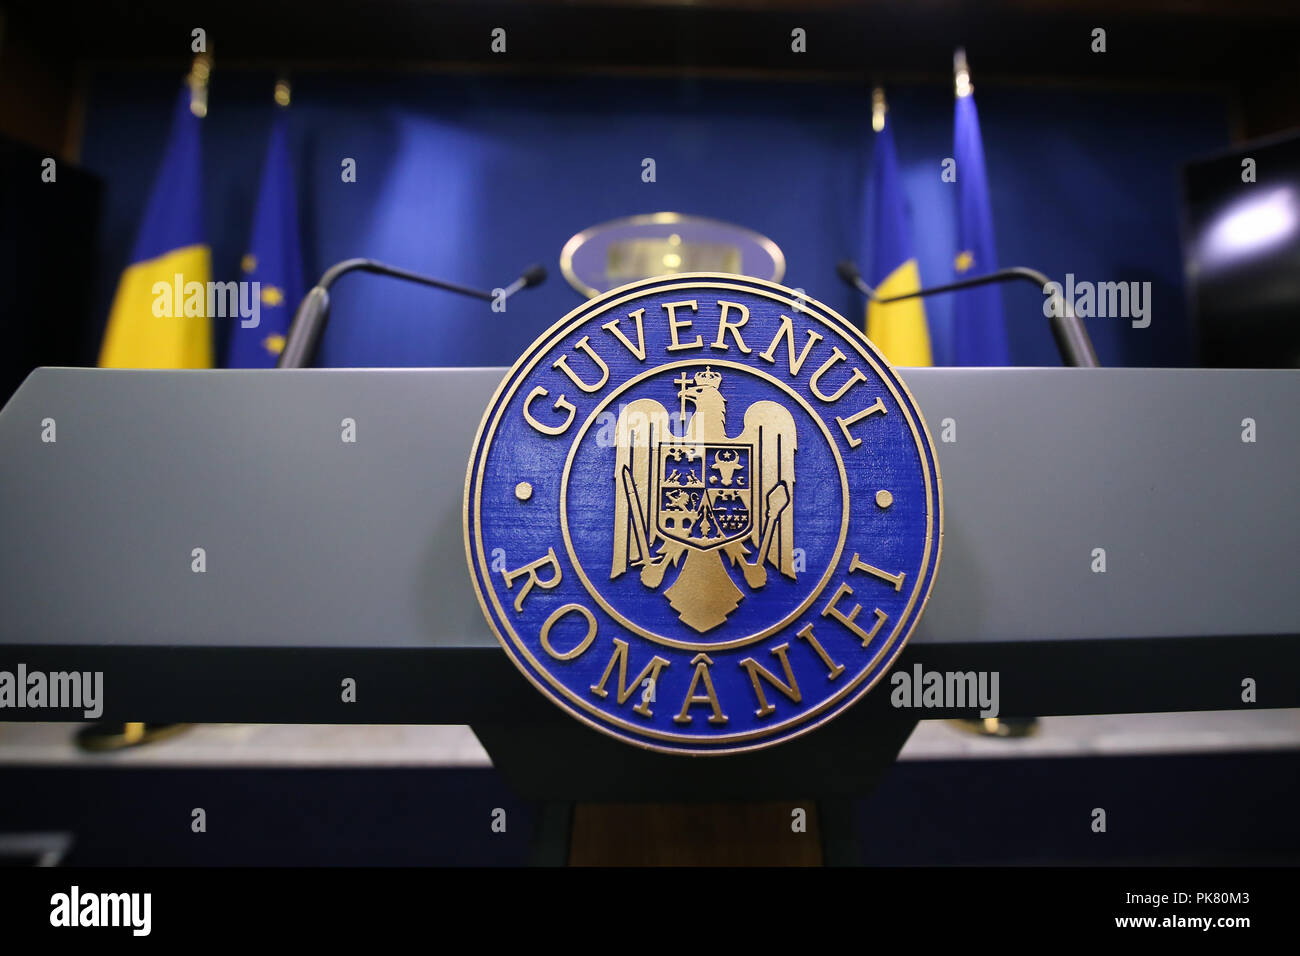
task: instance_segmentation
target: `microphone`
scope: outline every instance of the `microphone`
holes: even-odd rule
[[[325,271],[318,282],[304,297],[296,312],[276,367],[280,369],[294,369],[310,367],[314,361],[319,342],[329,318],[330,301],[329,288],[343,275],[356,271],[388,276],[490,302],[498,298],[492,293],[448,282],[366,258],[352,258],[335,264]],[[503,301],[522,289],[540,284],[546,277],[546,269],[536,264],[529,267],[513,282],[501,290]]]
[[[534,264],[526,269],[516,280],[502,290],[506,298],[523,289],[541,284],[547,276],[545,268],[539,264]]]
[[[875,290],[864,282],[858,267],[853,261],[845,259],[839,261],[836,265],[836,272],[843,281],[870,299],[875,300],[876,296]]]
[[[990,284],[1022,280],[1031,282],[1042,291],[1050,281],[1043,273],[1024,267],[1013,267],[939,286],[923,289],[903,295],[881,298],[863,279],[857,265],[850,260],[841,260],[836,266],[836,272],[843,281],[872,301],[883,304],[919,297],[923,297]],[[1085,325],[1060,293],[1054,293],[1053,298],[1059,301],[1050,318],[1053,336],[1063,364],[1067,366],[1095,368],[1099,365],[1091,340]]]

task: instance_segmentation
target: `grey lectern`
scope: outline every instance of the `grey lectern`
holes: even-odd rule
[[[580,726],[544,699],[515,671],[485,624],[469,580],[462,537],[462,498],[469,446],[501,369],[146,371],[47,368],[33,373],[0,413],[0,670],[103,671],[106,719],[203,722],[470,723],[512,785],[526,797],[563,800],[751,800],[860,794],[889,765],[919,717],[972,716],[974,711],[897,709],[885,682],[826,728],[771,750],[730,757],[690,758],[641,751]],[[946,530],[941,564],[928,609],[895,669],[998,672],[1002,716],[1300,706],[1300,481],[1300,372],[1124,369],[933,369],[903,371],[934,435],[942,472]],[[10,709],[0,719],[82,719],[76,710]],[[340,685],[355,680],[356,702],[344,702]],[[1242,701],[1245,681],[1256,683],[1256,702]]]

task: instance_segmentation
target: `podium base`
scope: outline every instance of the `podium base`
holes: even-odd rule
[[[856,859],[852,799],[870,794],[893,763],[918,722],[912,719],[850,713],[806,736],[767,750],[718,757],[689,757],[644,750],[610,739],[558,713],[512,724],[475,724],[472,728],[512,790],[525,799],[543,801],[533,859],[538,865],[844,865]]]
[[[475,723],[471,728],[512,790],[525,799],[596,803],[760,802],[868,795],[894,761],[918,722],[912,718],[849,713],[806,735],[768,749],[724,756],[688,756],[657,752],[631,746],[587,728],[556,710],[554,717],[540,713],[513,724]]]

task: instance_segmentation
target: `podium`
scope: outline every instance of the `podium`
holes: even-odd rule
[[[781,747],[728,757],[686,757],[643,751],[589,730],[546,701],[514,670],[482,617],[466,568],[462,513],[468,448],[502,369],[359,369],[163,371],[50,368],[35,370],[0,412],[0,671],[102,671],[105,719],[139,721],[470,724],[519,795],[549,801],[755,801],[805,797],[829,801],[864,793],[888,767],[918,719],[975,715],[974,711],[893,706],[888,678],[838,720]],[[1295,586],[1300,542],[1300,372],[1169,369],[926,369],[902,371],[935,439],[944,490],[945,541],[930,603],[894,670],[998,672],[1001,717],[1300,706],[1300,609]],[[75,710],[4,709],[3,720],[81,720]]]

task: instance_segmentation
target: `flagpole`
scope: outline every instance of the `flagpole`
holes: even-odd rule
[[[949,721],[950,725],[977,735],[1007,738],[1020,738],[1036,733],[1039,725],[1036,717],[1022,718],[1004,718],[993,717],[980,719],[955,719]],[[1096,361],[1085,330],[1082,334],[1082,342],[1088,347],[1080,348],[1080,335],[1077,329],[1066,327],[1071,323],[1063,318],[1059,321],[1053,319],[1053,329],[1058,347],[1064,359],[1075,365],[1085,364],[1096,366]],[[958,100],[971,96],[973,91],[969,66],[964,47],[958,47],[954,52],[953,64],[954,74],[954,96]],[[992,282],[1003,278],[1028,278],[1036,283],[1040,281],[1043,288],[1047,285],[1046,277],[1031,270],[1012,269],[996,271],[982,278]],[[1080,325],[1072,310],[1068,310],[1073,325]],[[984,284],[972,280],[971,285]]]
[[[878,133],[882,132],[885,125],[888,108],[883,87],[877,86],[873,89],[872,98],[872,122],[873,132]]]
[[[208,53],[200,53],[195,56],[190,71],[185,78],[191,92],[190,110],[195,116],[201,119],[207,115],[208,107],[208,90],[212,64],[212,59]]]
[[[76,746],[85,751],[94,752],[114,751],[152,743],[171,737],[188,729],[192,724],[180,722],[141,722],[96,721],[80,728],[75,735]],[[190,112],[201,120],[208,114],[208,88],[212,65],[211,56],[206,52],[195,55],[184,81],[190,91]]]
[[[970,95],[974,92],[970,76],[970,71],[964,47],[957,47],[954,52],[954,89],[955,97],[962,98]]]

